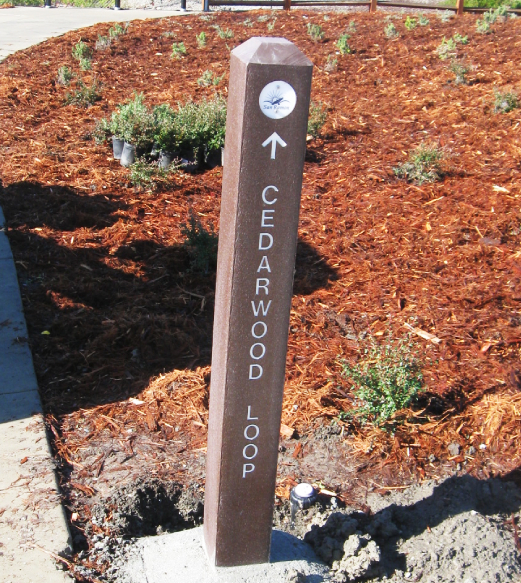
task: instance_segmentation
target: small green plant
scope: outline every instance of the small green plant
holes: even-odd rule
[[[456,44],[468,45],[468,36],[463,36],[458,33],[456,33],[453,35],[453,39]]]
[[[270,32],[274,30],[276,21],[276,17],[274,17],[269,23],[268,21],[267,28],[269,32],[270,30]]]
[[[329,54],[328,56],[327,54],[326,62],[324,66],[324,70],[328,72],[332,72],[337,70],[338,64],[338,60],[335,55]]]
[[[195,217],[191,210],[189,218],[189,221],[181,226],[181,233],[185,238],[183,245],[187,251],[190,258],[190,271],[207,274],[210,270],[215,271],[217,260],[218,237],[210,223],[209,230],[204,227],[199,219]]]
[[[176,36],[176,33],[172,31],[164,31],[161,36],[167,38],[171,38]]]
[[[423,14],[420,14],[419,18],[418,19],[418,25],[421,26],[428,26],[430,22],[428,18]]]
[[[348,42],[350,35],[346,33],[340,36],[336,43],[336,46],[342,55],[349,54],[353,51],[352,50],[349,45]]]
[[[98,35],[98,38],[95,45],[95,49],[98,50],[103,50],[101,51],[108,49],[111,45],[111,38],[106,36],[100,35]]]
[[[85,58],[80,58],[79,61],[80,70],[85,71],[91,70],[92,66],[92,64],[91,59]]]
[[[319,25],[314,23],[308,23],[307,26],[307,32],[308,34],[314,42],[317,42],[323,40],[324,36],[323,28]]]
[[[514,109],[519,107],[519,99],[517,93],[513,92],[502,92],[495,88],[494,93],[494,113],[508,113]]]
[[[91,59],[92,55],[92,49],[84,42],[80,40],[72,49],[72,57],[79,61],[82,59]]]
[[[395,342],[388,341],[383,347],[373,341],[370,347],[364,351],[363,358],[354,365],[343,363],[342,372],[343,376],[352,381],[356,388],[354,392],[355,398],[355,409],[347,414],[363,423],[369,421],[378,427],[384,428],[397,422],[395,415],[413,403],[422,389],[423,377],[418,359],[413,350],[411,339],[407,337]]]
[[[327,117],[327,106],[321,102],[313,102],[313,100],[310,104],[310,108],[309,112],[307,132],[310,135],[314,138],[319,136],[320,132],[326,121]]]
[[[145,158],[141,157],[129,167],[130,172],[129,176],[131,183],[136,187],[153,189],[156,185],[156,179],[164,177],[164,171],[156,164],[147,162]]]
[[[454,58],[448,68],[455,76],[454,82],[458,85],[463,84],[467,84],[466,74],[469,72],[469,67],[463,62],[457,61]]]
[[[251,28],[254,24],[250,18],[247,18],[246,20],[242,22],[242,24],[243,26]]]
[[[446,23],[453,17],[453,13],[449,10],[446,10],[442,12],[439,12],[437,16],[442,23]]]
[[[71,93],[66,93],[65,102],[68,106],[70,104],[86,108],[92,105],[101,99],[100,90],[101,92],[101,84],[98,80],[94,79],[90,86],[85,84],[81,79],[76,79],[76,90]]]
[[[206,46],[207,42],[206,34],[203,30],[200,34],[196,35],[196,38],[197,44],[199,48],[203,48]]]
[[[408,30],[412,30],[416,28],[418,24],[418,22],[416,19],[409,16],[407,16],[405,21],[404,24],[405,28]]]
[[[128,21],[123,28],[120,24],[115,24],[115,26],[110,28],[108,32],[109,38],[113,40],[117,40],[119,36],[126,34],[129,25]]]
[[[444,35],[441,43],[437,48],[437,54],[441,60],[445,60],[456,55],[456,43],[453,38],[446,39]]]
[[[443,175],[443,171],[441,163],[446,156],[443,150],[436,146],[429,144],[422,144],[410,153],[408,161],[394,169],[395,175],[401,178],[404,178],[411,182],[414,182],[420,185],[426,182],[435,182],[441,179]]]
[[[73,72],[66,66],[61,66],[63,67],[59,67],[57,75],[57,83],[64,86],[69,86],[74,76]]]
[[[257,21],[263,23],[263,22],[267,22],[270,18],[270,15],[266,14],[263,14],[258,16]]]
[[[110,128],[113,134],[118,137],[124,139],[127,143],[132,144],[138,148],[144,148],[149,147],[152,143],[155,130],[155,119],[153,114],[149,109],[144,102],[144,95],[135,93],[134,98],[119,106],[119,111],[112,114],[110,124]]]
[[[483,20],[489,24],[494,24],[499,18],[505,19],[507,16],[507,11],[508,7],[505,5],[501,5],[494,9],[491,9],[483,14]]]
[[[219,37],[222,39],[230,39],[234,37],[234,32],[230,29],[225,30],[220,27],[221,26],[216,25],[215,28]]]
[[[389,22],[387,26],[386,26],[384,30],[384,35],[389,39],[396,38],[400,35],[399,34],[395,26],[392,22]]]
[[[197,81],[198,85],[203,86],[216,86],[220,83],[224,76],[224,75],[220,76],[220,77],[208,70],[207,69]]]
[[[171,57],[173,59],[180,59],[182,55],[186,55],[186,50],[185,46],[183,42],[176,43],[174,42],[172,46],[172,50]]]
[[[357,26],[355,21],[350,21],[348,27],[349,32],[353,33],[353,34],[357,32]]]
[[[484,18],[483,20],[479,19],[477,20],[476,21],[476,31],[480,34],[486,34],[490,33],[491,29],[490,25]]]

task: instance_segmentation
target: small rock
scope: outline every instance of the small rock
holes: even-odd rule
[[[306,583],[307,579],[306,575],[304,573],[300,572],[295,569],[290,569],[287,574],[285,583]]]
[[[457,443],[454,442],[450,444],[447,449],[451,457],[455,457],[459,455],[460,453],[460,445]]]

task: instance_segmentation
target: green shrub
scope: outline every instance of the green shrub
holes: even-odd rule
[[[85,58],[80,58],[79,61],[80,70],[85,71],[91,70],[92,66],[92,64],[91,59]]]
[[[487,34],[490,32],[491,28],[489,23],[483,19],[483,20],[478,19],[476,22],[476,31],[481,34]]]
[[[64,86],[69,86],[74,77],[73,73],[67,66],[59,67],[57,77],[57,83]]]
[[[207,87],[212,85],[215,86],[219,85],[224,76],[224,75],[220,76],[220,77],[213,73],[209,70],[206,70],[203,74],[197,81],[198,85]]]
[[[190,258],[190,270],[194,272],[204,273],[205,274],[216,269],[217,260],[218,238],[211,224],[208,230],[203,226],[199,219],[194,216],[193,212],[190,212],[189,221],[181,226],[181,232],[185,239],[183,245],[187,251]]]
[[[130,172],[129,177],[133,186],[143,188],[155,188],[157,178],[162,178],[165,174],[163,170],[156,164],[147,162],[145,158],[141,157],[129,167]]]
[[[92,55],[92,49],[84,42],[80,40],[72,49],[72,57],[79,61],[82,59],[91,59]]]
[[[453,35],[453,39],[456,44],[468,45],[468,38],[467,36],[463,36],[458,33],[456,33]]]
[[[426,144],[422,144],[411,152],[408,161],[394,169],[396,176],[406,179],[411,182],[415,182],[420,185],[426,182],[434,182],[440,180],[444,174],[440,163],[446,158],[443,150],[433,145]]]
[[[110,37],[99,35],[95,45],[95,49],[98,50],[104,50],[108,49],[111,45],[111,41]]]
[[[456,52],[456,41],[452,38],[446,39],[444,35],[441,43],[437,48],[438,55],[441,60],[445,60],[450,57],[455,56]]]
[[[203,30],[200,34],[196,35],[196,38],[197,44],[199,48],[203,48],[205,47],[207,42],[206,35],[204,31]]]
[[[129,26],[129,22],[126,22],[123,28],[120,24],[115,24],[115,26],[110,28],[108,32],[109,38],[113,40],[117,40],[119,36],[126,34],[127,30]]]
[[[222,39],[230,39],[234,37],[234,32],[230,29],[225,30],[220,27],[219,25],[215,25],[214,27],[217,32],[218,36]]]
[[[204,100],[198,103],[190,102],[178,106],[175,116],[173,131],[175,135],[178,151],[199,151],[206,145],[209,150],[220,149],[224,144],[226,121],[226,102],[221,97],[217,96],[210,100]]]
[[[412,30],[416,28],[418,23],[416,19],[409,16],[407,16],[406,21],[405,19],[404,25],[407,30]]]
[[[323,40],[324,36],[323,28],[319,25],[314,23],[308,23],[307,26],[307,32],[308,34],[314,42],[317,42]]]
[[[132,144],[138,148],[146,148],[152,145],[155,131],[155,123],[154,116],[144,102],[144,95],[135,93],[134,98],[119,106],[119,111],[112,114],[110,124],[110,128],[114,135],[123,139],[128,143]]]
[[[321,102],[315,102],[311,101],[309,114],[308,121],[307,133],[315,138],[319,136],[320,132],[326,121],[327,117],[327,106]]]
[[[338,62],[338,60],[334,55],[330,54],[326,56],[326,62],[324,66],[324,70],[328,72],[332,72],[337,70]]]
[[[396,28],[392,22],[389,22],[387,26],[385,27],[384,32],[386,38],[390,39],[395,38],[399,36],[399,34]]]
[[[186,54],[186,50],[185,46],[183,42],[178,42],[180,43],[173,43],[172,48],[171,58],[174,59],[180,59],[182,55]]]
[[[494,93],[494,113],[508,113],[514,109],[519,107],[519,99],[517,93],[513,92],[502,92],[495,88]]]
[[[76,89],[73,93],[66,93],[65,102],[68,105],[75,105],[86,108],[92,105],[101,99],[100,91],[101,89],[101,83],[95,79],[93,81],[90,86],[85,84],[81,79],[76,79]]]
[[[382,427],[389,423],[398,412],[408,407],[416,398],[422,388],[423,378],[418,360],[413,352],[411,339],[407,337],[394,343],[389,340],[383,347],[373,342],[371,347],[365,350],[363,358],[355,365],[343,364],[342,374],[353,382],[356,387],[355,393],[355,409],[347,414],[364,423],[370,421],[376,426]]]
[[[444,23],[445,23],[449,21],[453,16],[453,13],[449,10],[445,10],[447,11],[439,12],[437,15],[440,21]]]
[[[419,18],[418,19],[418,24],[421,26],[428,26],[430,22],[428,18],[423,14],[420,14]]]
[[[507,15],[507,6],[501,5],[494,9],[491,9],[483,14],[483,20],[489,24],[494,24],[500,17],[505,18]]]
[[[460,84],[467,84],[466,74],[469,72],[469,67],[463,62],[457,61],[454,58],[448,68],[455,76],[455,84],[459,85]]]
[[[350,37],[351,36],[346,33],[340,36],[336,43],[336,46],[341,54],[343,55],[348,54],[350,54],[352,51],[348,43],[348,41]]]

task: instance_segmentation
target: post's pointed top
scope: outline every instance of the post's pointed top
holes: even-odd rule
[[[285,38],[277,37],[253,37],[237,47],[232,51],[232,55],[238,58],[245,63],[249,63],[271,65],[313,66],[312,62],[292,43]]]

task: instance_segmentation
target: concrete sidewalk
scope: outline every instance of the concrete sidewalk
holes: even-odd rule
[[[15,52],[43,42],[49,38],[59,36],[69,31],[86,27],[103,22],[125,22],[131,20],[157,18],[185,14],[180,10],[151,10],[137,9],[116,11],[111,9],[94,8],[90,9],[73,8],[71,7],[46,9],[42,7],[18,7],[0,10],[0,61]],[[200,10],[200,2],[187,2],[188,9],[186,15]]]

